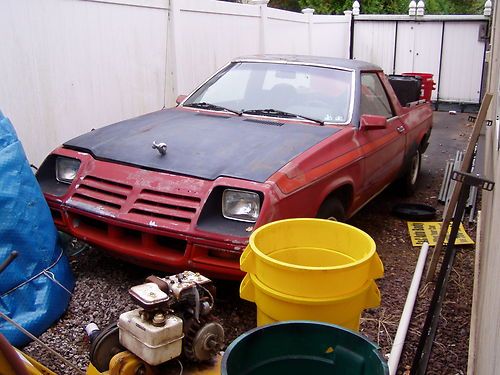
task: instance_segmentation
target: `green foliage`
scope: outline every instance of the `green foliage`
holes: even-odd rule
[[[470,0],[426,0],[426,14],[482,14],[483,9],[484,5],[484,1]]]
[[[269,7],[281,9],[298,12],[301,12],[302,7],[299,3],[299,0],[270,0],[269,4],[268,5]]]
[[[344,10],[352,10],[352,4],[354,0],[271,0],[269,6],[298,12],[304,8],[314,8],[316,14],[343,14]],[[481,14],[483,9],[484,4],[484,0],[424,0],[426,8],[425,13],[428,14]],[[410,0],[358,0],[361,5],[361,14],[407,14]]]
[[[298,0],[301,8],[311,8],[315,9],[315,13],[320,14],[343,14],[343,10],[350,10],[352,7],[352,0]]]

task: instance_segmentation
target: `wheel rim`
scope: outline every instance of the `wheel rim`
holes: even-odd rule
[[[420,154],[418,150],[417,151],[414,156],[411,163],[410,178],[411,185],[415,185],[416,182],[418,177],[420,166]]]

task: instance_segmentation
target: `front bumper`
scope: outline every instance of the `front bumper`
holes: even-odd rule
[[[245,239],[239,241],[233,240],[229,243],[222,240],[197,237],[179,233],[172,233],[151,227],[145,227],[128,223],[122,223],[110,218],[106,218],[76,209],[48,203],[55,222],[58,229],[126,261],[145,267],[168,272],[175,272],[187,269],[198,271],[210,277],[240,280],[244,275],[239,266],[240,255],[247,243]]]
[[[221,195],[226,187],[257,191],[264,196],[264,190],[270,188],[264,184],[258,185],[252,182],[223,177],[213,181],[203,180],[156,171],[152,171],[95,159],[89,154],[61,148],[48,157],[37,173],[37,177],[44,193],[58,229],[125,260],[146,267],[167,271],[196,270],[214,278],[241,279],[244,274],[239,268],[239,257],[247,244],[250,233],[257,225],[226,219],[221,214]],[[58,183],[53,176],[54,160],[58,155],[78,159],[82,162],[77,175],[71,186]]]

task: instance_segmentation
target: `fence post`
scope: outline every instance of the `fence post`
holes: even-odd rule
[[[417,16],[424,16],[425,12],[425,4],[423,0],[419,0],[417,4],[416,13]]]
[[[250,4],[254,5],[258,5],[260,8],[260,30],[259,49],[261,54],[265,54],[266,52],[267,27],[267,6],[270,0],[250,0]]]
[[[347,55],[343,57],[346,57],[350,59],[353,59],[354,45],[354,35],[355,19],[354,17],[355,15],[353,11],[348,10],[343,12],[347,20],[348,25],[348,29],[349,41]],[[358,16],[359,14],[359,7],[358,9]],[[354,9],[354,4],[353,7]]]
[[[179,94],[178,89],[179,65],[177,60],[178,56],[177,52],[180,46],[176,39],[181,33],[178,31],[180,19],[179,15],[180,11],[179,5],[177,0],[170,0],[169,5],[167,23],[166,69],[165,72],[165,99],[164,106],[168,107],[172,105]]]
[[[312,27],[313,15],[315,11],[315,9],[311,8],[304,8],[306,9],[302,9],[302,13],[306,15],[307,16],[308,24],[308,51],[309,55],[312,55],[312,40],[313,42],[312,33]]]
[[[483,15],[487,17],[492,15],[492,1],[490,0],[486,0],[485,4],[484,5]]]
[[[417,5],[415,0],[411,0],[409,4],[409,8],[408,11],[409,16],[416,16],[416,11]]]
[[[360,2],[359,4],[358,0],[355,0],[352,5],[352,14],[353,16],[357,16],[360,15]]]

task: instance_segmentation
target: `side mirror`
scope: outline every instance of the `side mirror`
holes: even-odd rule
[[[176,99],[176,104],[181,104],[184,100],[185,98],[186,100],[187,95],[184,95],[183,94],[179,95]]]
[[[385,129],[387,125],[387,121],[386,117],[378,115],[373,115],[365,114],[361,116],[360,121],[360,130]]]

